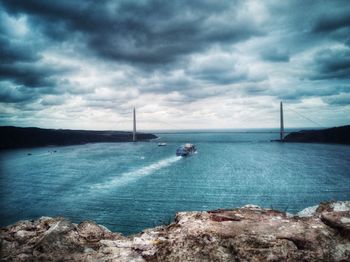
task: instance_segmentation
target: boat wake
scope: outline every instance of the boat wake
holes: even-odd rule
[[[138,179],[139,178],[149,175],[163,168],[167,167],[181,159],[181,157],[175,156],[177,157],[172,157],[161,160],[157,162],[141,168],[132,171],[126,172],[108,181],[91,186],[91,189],[105,189],[117,187],[125,185]]]

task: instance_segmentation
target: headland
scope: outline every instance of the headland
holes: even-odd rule
[[[112,142],[129,142],[133,141],[133,133],[125,131],[102,131],[80,130],[58,129],[45,129],[33,127],[28,127],[0,126],[0,149],[2,149],[36,147],[49,146],[61,146],[83,144],[89,143]],[[138,133],[136,135],[138,141],[146,141],[157,138],[155,135],[148,133]]]
[[[290,133],[284,138],[283,142],[292,142],[315,143],[323,143],[346,144],[350,144],[350,124],[345,126],[335,127],[331,128],[316,130],[302,130],[298,132],[294,132]]]

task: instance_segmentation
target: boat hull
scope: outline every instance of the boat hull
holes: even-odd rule
[[[187,145],[184,145],[180,147],[176,150],[176,156],[179,156],[186,157],[195,153],[196,152],[196,148],[195,145],[189,144],[185,144]]]

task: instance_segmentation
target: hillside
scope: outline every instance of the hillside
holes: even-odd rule
[[[58,146],[103,142],[128,142],[132,141],[132,132],[118,131],[100,131],[78,130],[56,129],[46,129],[31,127],[26,128],[9,126],[2,126],[0,129],[0,149],[2,149],[32,147],[36,147],[52,145]],[[137,133],[137,137],[138,141],[143,141],[157,138],[155,135],[146,133]]]
[[[350,125],[345,126],[331,128],[318,130],[304,130],[297,132],[293,132],[289,134],[284,138],[284,142],[296,142],[319,143],[327,143],[346,144],[350,144]]]

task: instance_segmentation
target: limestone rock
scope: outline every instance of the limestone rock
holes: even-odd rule
[[[337,212],[323,212],[321,215],[321,219],[324,223],[333,228],[337,230],[342,234],[348,238],[350,239],[350,212],[348,211],[341,211]]]
[[[176,215],[175,222],[167,226],[161,226],[145,230],[138,234],[127,237],[111,232],[107,229],[91,221],[86,221],[76,225],[61,217],[54,218],[44,217],[34,221],[20,221],[13,225],[0,229],[1,253],[1,261],[141,261],[315,261],[350,261],[350,201],[322,203],[318,206],[303,211],[294,216],[275,210],[249,205],[236,209],[217,210],[205,212],[181,212]]]

